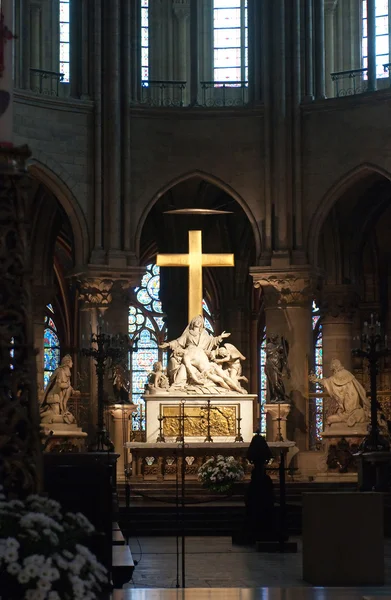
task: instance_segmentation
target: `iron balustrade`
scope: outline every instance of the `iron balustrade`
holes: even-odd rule
[[[55,96],[59,96],[59,83],[63,81],[64,77],[64,73],[62,73],[40,69],[30,68],[30,87],[31,91],[41,94]]]
[[[354,95],[366,92],[368,91],[368,82],[365,81],[368,70],[367,68],[363,68],[359,69],[354,69],[346,71],[335,72],[330,74],[332,81],[335,82],[336,97],[340,97]],[[345,84],[339,82],[348,79],[350,84],[347,88],[341,87]]]
[[[184,106],[187,81],[171,80],[148,80],[141,83],[141,103],[149,106],[166,107],[180,107]]]
[[[202,101],[201,105],[205,107],[216,107],[245,106],[248,102],[248,81],[202,81],[200,82],[202,93]]]

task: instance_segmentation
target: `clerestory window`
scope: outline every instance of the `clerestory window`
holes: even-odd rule
[[[389,77],[388,71],[385,71],[383,65],[390,63],[389,48],[390,50],[389,36],[390,32],[389,25],[389,0],[375,0],[376,27],[376,78],[385,78]],[[362,0],[362,68],[368,68],[368,53],[367,0]]]

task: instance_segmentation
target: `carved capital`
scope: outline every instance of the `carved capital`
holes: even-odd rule
[[[175,15],[178,19],[180,21],[187,19],[190,15],[190,0],[172,0],[172,5],[173,11]]]
[[[79,291],[79,298],[83,309],[86,310],[96,308],[103,310],[107,309],[111,302],[112,298],[112,293],[113,281],[109,279],[97,279],[88,278],[82,280],[78,279],[77,283]]]
[[[254,287],[262,289],[265,308],[293,306],[305,306],[310,303],[319,284],[319,274],[312,269],[294,268],[282,270],[276,270],[272,271],[265,267],[250,267],[250,274],[253,278]]]
[[[320,310],[323,316],[323,319],[329,319],[333,320],[338,319],[342,319],[350,321],[353,317],[358,307],[359,301],[359,295],[354,287],[346,284],[339,285],[328,285],[323,288],[320,295]]]

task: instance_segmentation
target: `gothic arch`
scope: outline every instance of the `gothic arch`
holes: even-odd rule
[[[309,262],[314,265],[318,265],[318,259],[319,237],[324,223],[334,205],[349,188],[360,180],[372,175],[377,174],[391,181],[391,173],[376,165],[369,163],[362,163],[341,177],[326,193],[321,200],[310,221],[308,232],[307,245],[309,258]]]
[[[254,237],[254,241],[257,259],[260,255],[262,246],[260,230],[253,214],[247,203],[244,200],[234,189],[222,180],[215,176],[200,170],[194,170],[179,176],[172,180],[161,188],[158,191],[144,209],[137,226],[135,243],[137,256],[139,256],[141,235],[145,222],[150,211],[157,201],[167,192],[178,184],[194,177],[198,177],[214,185],[224,191],[238,203],[246,215],[250,224]]]
[[[48,188],[53,194],[62,206],[68,216],[73,231],[75,247],[75,260],[77,265],[87,264],[90,250],[88,230],[87,223],[83,212],[75,197],[69,188],[60,177],[49,168],[40,162],[34,161],[28,165],[28,173]]]

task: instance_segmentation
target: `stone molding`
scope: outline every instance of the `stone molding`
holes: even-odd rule
[[[64,98],[56,96],[50,96],[42,94],[38,94],[28,90],[18,89],[14,91],[14,98],[15,102],[48,109],[52,109],[69,112],[86,113],[92,113],[96,104],[90,100],[80,100],[73,98]]]
[[[265,308],[296,306],[307,306],[313,297],[319,284],[320,274],[309,266],[306,270],[304,266],[270,270],[270,267],[258,267],[250,267],[250,274],[253,278],[253,283],[255,288],[262,288],[264,304]]]

